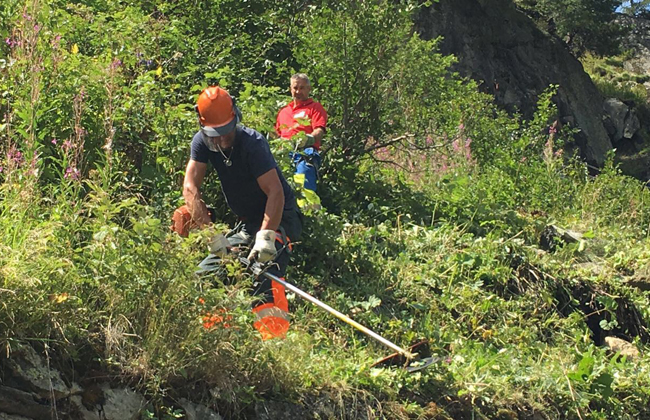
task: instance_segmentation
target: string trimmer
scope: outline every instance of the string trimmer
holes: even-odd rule
[[[239,257],[239,261],[252,274],[256,277],[262,275],[280,284],[304,299],[325,310],[339,319],[370,337],[378,341],[387,347],[395,351],[395,353],[380,360],[371,366],[373,367],[396,366],[400,366],[410,372],[415,372],[421,370],[442,359],[441,357],[422,357],[424,353],[428,353],[428,341],[422,341],[406,349],[397,345],[347,316],[288,282],[265,271],[265,266],[257,262],[252,262],[243,257]],[[221,263],[221,258],[211,254],[202,261],[199,265],[200,269],[196,273],[203,273],[220,270],[222,268]]]

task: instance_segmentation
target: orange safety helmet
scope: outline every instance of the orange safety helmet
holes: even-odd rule
[[[203,90],[199,96],[195,109],[199,116],[199,122],[201,126],[201,131],[208,137],[216,137],[225,135],[231,132],[241,120],[241,113],[232,98],[227,91],[220,87],[216,86],[212,86]]]

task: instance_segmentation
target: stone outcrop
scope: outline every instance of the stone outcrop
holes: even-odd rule
[[[627,50],[632,52],[632,56],[625,61],[623,65],[625,70],[641,75],[650,75],[650,20],[639,17],[619,14],[616,21],[620,24],[629,28],[630,30],[628,34],[623,40],[622,45],[623,49]],[[643,83],[650,94],[650,79]]]
[[[147,402],[144,396],[127,387],[114,387],[108,383],[95,383],[82,387],[74,382],[66,381],[60,372],[49,365],[47,355],[39,353],[27,345],[15,349],[9,358],[0,357],[0,420],[43,420],[53,418],[64,418],[78,420],[135,420],[139,418],[142,410]]]
[[[639,351],[634,344],[628,342],[619,338],[611,336],[609,336],[604,339],[605,346],[611,350],[612,352],[617,353],[628,358],[630,360],[634,361],[639,359],[640,355]]]
[[[417,20],[417,29],[424,39],[432,39],[442,35],[441,52],[455,55],[459,61],[456,69],[461,74],[479,81],[482,90],[493,95],[498,103],[509,111],[520,111],[524,117],[530,117],[534,111],[539,94],[552,84],[559,85],[556,101],[562,122],[578,127],[580,131],[576,136],[576,142],[583,156],[592,164],[601,165],[612,148],[612,143],[603,124],[603,99],[579,61],[568,51],[563,42],[539,30],[529,18],[517,9],[511,0],[441,0],[421,12]]]
[[[634,110],[620,100],[612,98],[607,98],[604,102],[605,120],[605,126],[615,146],[621,139],[631,140],[640,128],[640,122]]]

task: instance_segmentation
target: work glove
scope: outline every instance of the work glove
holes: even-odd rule
[[[300,140],[298,144],[298,148],[301,149],[307,148],[309,147],[313,147],[315,140],[314,136],[310,134],[306,134],[306,135],[305,139]]]
[[[270,261],[275,257],[276,251],[275,245],[276,233],[274,230],[261,230],[257,232],[253,248],[248,257],[250,261],[256,260],[257,261],[263,263]]]
[[[230,245],[229,241],[225,237],[225,236],[221,234],[217,234],[211,238],[209,244],[208,243],[210,253],[219,257],[223,258],[227,253]]]

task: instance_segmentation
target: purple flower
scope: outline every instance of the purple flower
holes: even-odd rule
[[[10,46],[11,46],[13,42],[12,42],[11,38],[7,37],[5,40],[5,43]]]
[[[68,139],[63,142],[62,147],[65,151],[67,151],[73,148],[73,146],[72,142]]]
[[[122,66],[122,61],[119,59],[115,58],[111,64],[111,69],[114,70]]]
[[[37,23],[35,26],[34,24],[34,31],[38,33],[40,31],[40,27]]]
[[[0,173],[2,173],[4,169],[1,165],[0,168]]]
[[[57,139],[55,138],[54,137],[51,141],[52,144],[55,145],[57,144]]]
[[[9,160],[11,160],[18,164],[22,162],[23,160],[23,156],[21,152],[16,150],[17,151],[9,151],[7,154],[8,161]]]
[[[80,173],[78,169],[73,167],[68,167],[65,172],[64,177],[64,178],[68,179],[77,180],[80,178]]]

